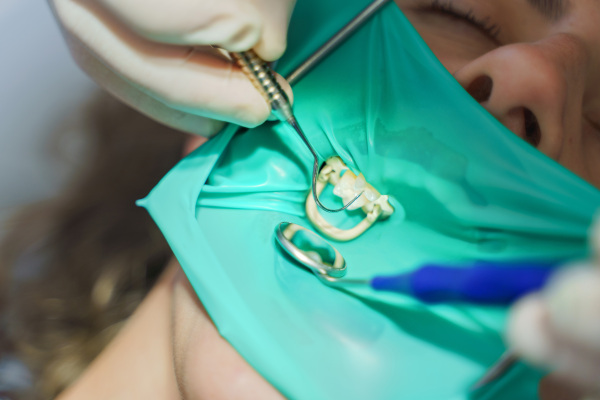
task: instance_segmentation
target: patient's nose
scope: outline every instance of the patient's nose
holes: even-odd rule
[[[502,46],[470,62],[456,72],[455,77],[470,94],[505,126],[519,136],[552,158],[558,160],[568,135],[572,135],[581,130],[581,105],[583,98],[583,47],[572,37],[565,35],[556,35],[538,42],[513,44]]]

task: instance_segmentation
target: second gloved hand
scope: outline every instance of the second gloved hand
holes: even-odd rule
[[[50,0],[56,15],[63,27],[71,51],[78,64],[98,83],[126,103],[162,123],[187,132],[208,136],[217,132],[226,121],[250,127],[260,124],[269,116],[270,110],[264,99],[238,67],[221,51],[210,46],[218,46],[228,51],[243,51],[252,49],[267,62],[279,58],[285,50],[288,24],[295,0],[169,0]],[[280,83],[291,99],[292,95],[289,85],[280,77]]]
[[[595,252],[595,259],[574,265],[556,274],[542,292],[525,297],[514,306],[510,316],[508,330],[508,340],[512,349],[528,361],[547,368],[555,372],[557,376],[561,376],[580,386],[582,390],[595,392],[600,390],[600,267],[600,218],[590,235]]]

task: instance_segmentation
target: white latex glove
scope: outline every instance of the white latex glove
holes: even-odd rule
[[[98,83],[126,103],[152,118],[177,129],[206,136],[216,133],[222,126],[224,121],[251,127],[264,122],[270,114],[269,106],[252,84],[224,53],[209,46],[214,44],[228,51],[243,51],[252,49],[267,62],[279,58],[285,50],[288,23],[296,0],[49,0],[63,27],[71,52],[81,68]],[[292,99],[291,87],[279,76],[282,86]]]
[[[553,277],[545,289],[541,292],[526,297],[518,302],[512,309],[508,327],[508,340],[511,348],[529,362],[552,369],[558,374],[590,391],[596,392],[600,390],[600,267],[600,219],[590,234],[596,257],[593,261],[579,263]]]

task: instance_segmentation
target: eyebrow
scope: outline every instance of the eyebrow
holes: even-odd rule
[[[559,19],[564,16],[569,5],[569,0],[527,0],[530,5],[532,6],[545,17],[549,19],[554,21]]]

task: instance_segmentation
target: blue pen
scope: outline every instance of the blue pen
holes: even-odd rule
[[[318,277],[330,286],[341,287],[348,285],[369,285],[373,290],[394,292],[409,295],[426,303],[461,302],[492,305],[508,305],[524,295],[542,288],[546,283],[555,270],[555,265],[529,262],[477,262],[461,265],[454,264],[450,265],[437,263],[426,264],[412,271],[390,276],[376,276],[368,280],[347,279],[336,277],[313,270]]]
[[[429,264],[420,267],[413,271],[392,276],[377,276],[368,281],[369,285],[374,289],[380,291],[388,291],[406,294],[428,303],[453,302],[463,302],[501,305],[510,304],[520,297],[530,292],[535,291],[544,286],[554,270],[553,265],[530,263],[506,263],[477,262],[460,266],[455,265]]]

